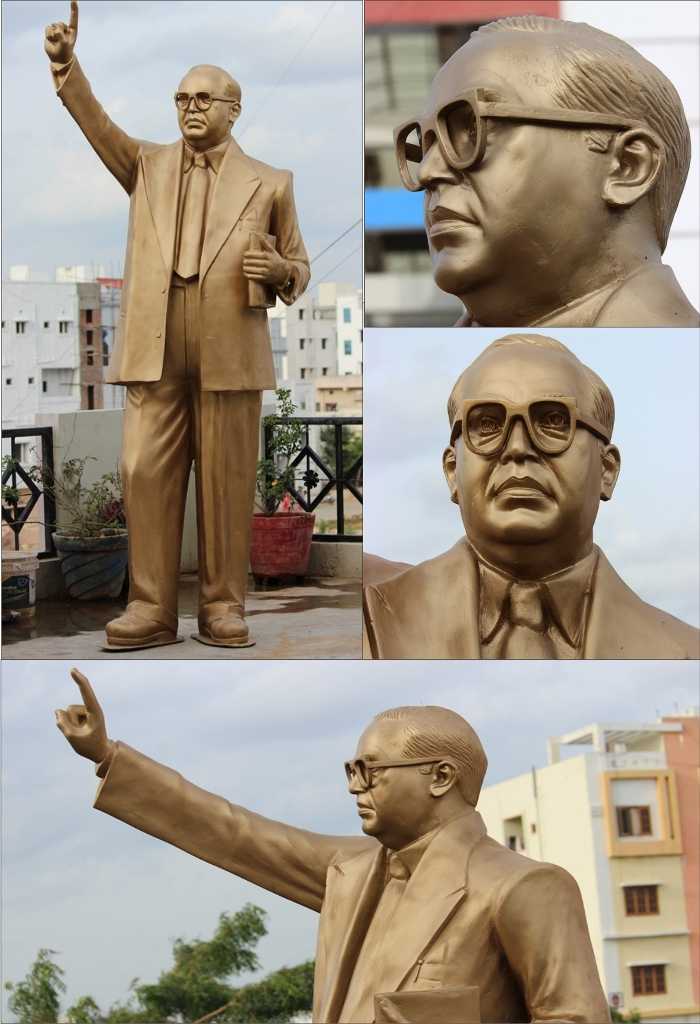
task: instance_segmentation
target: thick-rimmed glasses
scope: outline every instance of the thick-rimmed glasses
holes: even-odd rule
[[[406,121],[394,131],[397,162],[404,186],[411,191],[420,191],[425,187],[418,178],[420,165],[427,153],[423,142],[430,133],[435,135],[445,160],[452,168],[463,171],[476,166],[484,155],[487,137],[485,118],[495,118],[564,127],[581,127],[619,129],[646,127],[641,121],[623,118],[618,114],[571,109],[540,110],[529,106],[486,100],[484,90],[476,89],[461,93],[444,105],[434,116]]]
[[[217,96],[207,92],[199,92],[192,94],[184,92],[177,92],[174,97],[176,105],[180,110],[184,111],[189,108],[191,100],[194,99],[196,108],[200,111],[205,111],[209,109],[214,100],[219,100],[230,103],[236,100],[232,97]]]
[[[575,398],[560,397],[538,399],[525,404],[516,404],[500,400],[489,400],[477,399],[464,401],[461,415],[453,425],[450,442],[452,446],[460,432],[468,448],[476,454],[490,457],[499,454],[505,447],[514,417],[519,417],[524,421],[533,445],[545,455],[559,455],[566,451],[573,442],[577,426],[583,426],[608,445],[610,442],[609,432],[604,425],[594,418],[585,416],[578,410]]]
[[[346,761],[344,766],[348,783],[358,785],[363,792],[369,789],[373,786],[373,773],[375,769],[397,767],[427,765],[437,764],[444,759],[438,756],[426,759],[422,759],[391,761],[366,761],[360,758]]]

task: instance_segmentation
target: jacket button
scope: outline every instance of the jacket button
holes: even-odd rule
[[[161,337],[161,333],[160,331],[156,333],[156,338],[160,338]]]

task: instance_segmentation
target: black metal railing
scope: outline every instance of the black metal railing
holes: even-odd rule
[[[4,489],[8,484],[15,493],[18,489],[18,481],[29,490],[28,500],[22,504],[4,499],[2,505],[2,520],[13,532],[15,550],[20,550],[20,535],[22,530],[30,521],[31,513],[42,497],[44,504],[42,522],[33,521],[33,525],[43,525],[45,549],[37,554],[39,558],[47,558],[55,554],[52,536],[52,530],[56,520],[55,498],[33,480],[29,472],[30,467],[22,465],[18,442],[18,438],[36,438],[41,440],[40,464],[43,478],[52,479],[54,466],[53,455],[53,429],[50,427],[2,428],[2,439],[10,439],[10,448],[9,459],[2,472],[2,484]],[[33,463],[38,463],[38,452],[34,452]]]
[[[362,532],[356,533],[346,532],[345,489],[362,505],[362,458],[361,454],[345,469],[345,457],[343,428],[362,427],[362,416],[296,416],[269,418],[264,427],[264,440],[265,458],[272,458],[275,424],[300,423],[304,426],[304,445],[289,465],[296,470],[295,484],[287,488],[290,495],[305,512],[313,512],[331,492],[335,491],[336,511],[336,533],[317,532],[312,536],[316,541],[335,541],[362,542]],[[309,432],[312,427],[332,427],[334,431],[334,467],[329,467],[323,457],[310,443]],[[326,482],[319,487],[321,480],[318,470],[326,476]]]

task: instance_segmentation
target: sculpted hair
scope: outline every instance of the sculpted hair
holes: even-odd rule
[[[548,336],[523,333],[518,333],[505,336],[492,342],[460,375],[453,388],[448,399],[447,410],[451,429],[460,410],[463,397],[462,393],[464,380],[474,366],[493,349],[503,348],[515,345],[530,345],[535,347],[557,351],[566,355],[576,367],[586,377],[591,393],[591,409],[595,416],[606,428],[610,438],[614,429],[615,410],[613,396],[606,384],[596,373],[583,363],[561,342]]]
[[[222,89],[223,95],[239,102],[240,103],[242,94],[240,84],[224,69],[214,65],[202,64],[204,65],[197,65],[190,69],[189,73],[196,70],[201,70],[211,72],[215,72],[220,75],[223,83]]]
[[[375,716],[375,721],[387,720],[401,722],[404,732],[403,754],[408,758],[421,758],[435,756],[436,762],[445,756],[454,761],[458,769],[457,787],[465,800],[472,807],[476,805],[487,766],[487,759],[479,738],[467,721],[454,711],[436,706],[405,706],[387,710]]]
[[[552,89],[552,98],[560,107],[612,113],[644,122],[661,138],[664,149],[660,174],[650,195],[656,232],[661,250],[665,249],[672,221],[682,193],[690,163],[690,134],[680,98],[675,88],[663,73],[626,42],[586,24],[570,22],[533,15],[504,18],[484,25],[475,34],[502,32],[533,32],[551,35],[559,68]],[[604,130],[588,132],[588,148],[605,152],[613,136]]]

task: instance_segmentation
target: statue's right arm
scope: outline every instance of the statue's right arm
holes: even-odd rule
[[[78,0],[72,0],[70,24],[58,23],[47,26],[45,36],[45,50],[51,62],[51,69],[55,87],[58,95],[100,158],[129,194],[133,187],[138,158],[142,143],[128,135],[111,120],[95,97],[74,53],[74,49],[78,28]]]
[[[89,682],[81,673],[73,670],[73,676],[82,693],[84,705],[74,705],[57,713],[57,725],[77,753],[95,762],[101,781],[95,802],[95,807],[151,835],[293,901],[319,912],[324,897],[327,869],[337,854],[350,855],[374,846],[374,841],[363,837],[337,837],[313,833],[265,818],[206,791],[189,782],[176,772],[148,758],[125,744],[108,740],[103,715]]]

